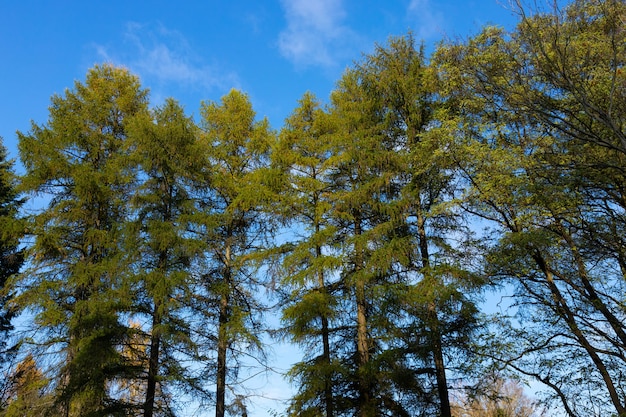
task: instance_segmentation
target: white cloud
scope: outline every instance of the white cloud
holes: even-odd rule
[[[411,0],[411,1],[407,9],[407,14],[409,19],[415,22],[415,32],[418,39],[430,39],[434,37],[438,38],[445,34],[444,29],[445,20],[442,12],[436,10],[429,0]]]
[[[209,64],[196,54],[182,34],[176,31],[169,30],[161,25],[153,26],[135,23],[129,23],[124,34],[124,39],[127,46],[121,50],[117,48],[111,50],[100,45],[96,45],[96,52],[101,59],[128,67],[133,72],[139,75],[146,87],[150,87],[155,96],[165,93],[154,89],[170,90],[170,87],[191,89],[195,91],[208,92],[215,90],[225,90],[239,86],[238,75]]]
[[[343,22],[346,14],[343,8],[342,0],[281,0],[284,9],[287,22],[287,27],[280,33],[278,43],[281,54],[298,66],[308,66],[312,65],[328,67],[334,65],[344,52],[349,43],[354,40],[355,35]]]

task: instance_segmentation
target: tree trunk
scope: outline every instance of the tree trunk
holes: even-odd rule
[[[225,250],[224,263],[224,271],[223,280],[224,288],[220,298],[219,311],[219,323],[217,349],[217,371],[216,394],[216,417],[224,417],[225,413],[225,392],[226,388],[227,360],[227,350],[229,341],[227,334],[227,330],[229,319],[229,296],[231,281],[231,249],[228,245]]]
[[[144,405],[144,417],[152,417],[154,413],[154,408],[156,393],[157,378],[159,374],[160,352],[161,332],[159,328],[161,326],[163,318],[163,313],[161,310],[162,303],[156,296],[154,299],[154,308],[152,316],[152,321],[150,345],[150,352],[148,374],[146,393],[146,397]],[[163,252],[159,253],[158,270],[165,271],[167,267],[167,252]]]
[[[146,397],[144,405],[144,417],[152,417],[154,408],[158,370],[159,366],[160,346],[161,337],[159,329],[158,329],[161,324],[161,315],[159,311],[160,306],[159,303],[155,303],[154,307],[152,325],[152,331],[150,345],[150,352],[148,374],[146,393]]]
[[[322,333],[323,351],[322,356],[324,364],[326,368],[324,383],[324,393],[325,411],[326,417],[333,417],[334,413],[334,407],[333,400],[331,375],[328,372],[331,362],[331,358],[329,336],[329,323],[326,313],[321,314]],[[326,289],[323,271],[318,271],[318,286],[325,296],[326,294]],[[316,246],[316,257],[319,259],[322,255],[322,250],[320,246]],[[316,233],[319,233],[320,226],[316,223]]]
[[[443,356],[443,350],[441,340],[441,336],[439,332],[439,323],[436,308],[434,303],[430,303],[429,308],[431,323],[431,332],[433,333],[432,344],[433,354],[438,393],[440,404],[440,417],[451,417],[451,409],[447,384],[447,380],[445,370],[445,364]]]
[[[363,255],[361,245],[357,243],[355,249],[356,256],[355,263],[355,273],[357,274],[355,286],[355,297],[357,312],[357,335],[358,385],[359,396],[358,417],[370,417],[374,415],[374,408],[372,402],[372,386],[367,368],[369,365],[369,346],[367,324],[367,302],[365,294],[365,283],[363,277],[359,276],[363,268]],[[358,239],[362,232],[360,218],[357,214],[355,217],[355,235]]]
[[[428,303],[428,309],[430,325],[432,349],[437,385],[437,389],[440,405],[440,417],[451,417],[451,409],[445,369],[445,363],[443,355],[443,349],[439,327],[440,327],[435,299]],[[430,274],[430,262],[427,235],[425,227],[426,220],[421,209],[421,204],[418,197],[417,214],[418,242],[422,264],[422,269],[425,274]]]

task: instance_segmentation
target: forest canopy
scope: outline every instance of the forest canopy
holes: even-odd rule
[[[289,342],[303,354],[284,376],[295,390],[284,411],[288,416],[485,416],[500,417],[552,415],[626,417],[626,2],[619,0],[575,0],[564,8],[530,12],[518,3],[519,23],[511,32],[491,25],[465,41],[443,41],[429,56],[412,33],[393,37],[344,71],[327,103],[306,92],[278,130],[257,115],[249,95],[234,89],[217,101],[202,101],[197,121],[173,98],[152,107],[148,91],[131,71],[109,64],[95,65],[74,87],[52,97],[47,120],[17,134],[23,172],[18,175],[0,143],[0,362],[4,377],[0,385],[0,416],[180,416],[187,415],[246,416],[255,398],[249,391],[250,366],[268,371],[271,341]],[[487,303],[495,293],[512,301],[496,314]],[[540,388],[531,400],[520,381]],[[37,200],[37,210],[23,210],[24,202]]]

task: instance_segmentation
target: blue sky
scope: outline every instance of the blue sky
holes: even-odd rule
[[[12,157],[17,158],[15,130],[29,131],[30,120],[45,123],[50,97],[72,87],[75,80],[84,80],[87,70],[97,63],[108,62],[125,66],[140,77],[143,85],[151,90],[151,103],[159,104],[167,97],[175,97],[190,114],[197,114],[201,100],[218,100],[233,87],[248,93],[258,115],[268,117],[272,126],[278,130],[304,91],[312,91],[324,102],[344,69],[373,48],[374,42],[383,43],[392,35],[404,35],[409,29],[430,48],[441,39],[463,37],[477,32],[484,24],[513,25],[516,19],[506,6],[508,0],[457,1],[453,0],[221,0],[184,0],[177,2],[161,0],[57,1],[0,1],[0,134]]]
[[[39,124],[46,123],[51,96],[73,87],[75,80],[83,81],[89,68],[96,64],[106,62],[124,66],[140,77],[143,87],[150,88],[152,105],[158,105],[168,97],[174,97],[184,106],[188,114],[197,115],[201,100],[218,100],[233,87],[248,93],[259,117],[267,116],[272,126],[278,130],[304,92],[311,91],[325,102],[344,69],[373,49],[374,43],[384,43],[389,36],[406,34],[409,30],[431,50],[442,39],[461,39],[477,32],[483,25],[493,24],[511,27],[517,19],[506,6],[509,0],[485,0],[467,1],[445,0],[183,0],[176,2],[160,0],[61,1],[0,0],[0,134],[11,158],[17,158],[16,130],[29,131],[31,119]],[[269,381],[259,380],[253,384],[265,396],[285,399],[289,394],[287,385],[274,375]],[[298,355],[292,346],[276,345],[276,366],[286,369]],[[281,402],[259,399],[250,416],[266,416],[269,409],[281,410]]]

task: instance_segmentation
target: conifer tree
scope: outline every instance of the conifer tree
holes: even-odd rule
[[[163,106],[153,111],[152,115],[142,114],[132,120],[129,127],[129,139],[133,145],[132,162],[139,174],[131,202],[136,213],[135,232],[136,280],[139,291],[135,308],[138,315],[148,315],[150,324],[146,330],[145,338],[149,340],[146,359],[147,367],[143,416],[150,417],[158,413],[157,407],[165,408],[164,399],[156,398],[157,393],[164,393],[167,388],[165,381],[176,382],[179,386],[198,387],[181,362],[181,355],[192,356],[195,349],[190,333],[190,324],[183,313],[192,285],[191,275],[193,263],[197,264],[202,245],[200,240],[190,234],[192,220],[197,208],[194,197],[194,189],[202,169],[202,154],[196,140],[196,128],[192,120],[185,115],[181,106],[172,99],[168,99]]]
[[[0,239],[0,290],[4,288],[9,278],[18,272],[23,262],[23,258],[18,246],[21,235],[20,226],[17,221],[18,211],[22,203],[17,194],[14,174],[12,170],[12,162],[7,159],[7,154],[0,137],[0,220],[2,225]],[[4,357],[8,333],[12,328],[11,321],[15,314],[14,310],[8,305],[9,295],[0,291],[0,340],[0,358]]]
[[[459,244],[453,245],[447,236],[453,233],[458,239],[464,232],[449,201],[453,198],[454,178],[445,142],[434,119],[435,81],[422,52],[416,49],[411,35],[392,39],[344,74],[332,96],[329,119],[332,124],[331,168],[332,192],[329,196],[329,222],[335,230],[334,242],[338,244],[342,295],[337,304],[341,311],[341,327],[354,329],[355,351],[346,350],[346,333],[337,336],[343,351],[338,355],[346,366],[341,372],[344,400],[341,414],[352,410],[358,416],[368,416],[386,412],[401,415],[435,412],[450,417],[450,409],[445,355],[447,351],[466,352],[475,321],[476,308],[467,292],[476,291],[475,283],[466,269]]]
[[[15,176],[12,170],[12,162],[8,160],[6,151],[0,137],[0,274],[0,369],[7,372],[15,352],[15,346],[7,346],[11,330],[13,330],[12,320],[16,313],[15,308],[10,305],[12,291],[8,290],[10,286],[8,280],[18,272],[23,262],[23,256],[19,246],[19,241],[23,234],[23,226],[18,218],[18,211],[23,202],[18,197],[16,189]],[[5,381],[0,384],[0,392],[3,392],[6,385],[10,381]]]
[[[299,382],[301,389],[292,402],[290,410],[295,415],[317,415],[321,412],[328,417],[335,415],[335,381],[339,372],[337,361],[333,353],[337,349],[332,327],[337,312],[336,307],[338,290],[336,273],[338,269],[336,253],[333,243],[335,229],[330,223],[328,215],[333,185],[330,176],[333,170],[328,117],[312,94],[306,93],[299,102],[299,106],[285,122],[274,158],[277,164],[286,170],[288,184],[281,200],[289,226],[303,231],[296,233],[295,239],[286,245],[289,249],[282,266],[284,276],[283,282],[290,291],[287,304],[283,310],[283,321],[286,325],[285,330],[292,341],[303,346],[307,354],[304,361],[297,363],[290,372],[292,379]]]
[[[32,242],[28,249],[29,265],[16,284],[17,302],[21,307],[35,311],[35,325],[40,329],[36,342],[48,352],[58,352],[59,361],[45,371],[55,391],[55,414],[65,416],[100,416],[121,413],[124,406],[111,397],[107,384],[114,379],[125,377],[128,370],[118,347],[127,336],[127,328],[121,321],[120,314],[128,310],[131,303],[127,277],[127,257],[123,247],[124,222],[128,213],[128,197],[132,174],[127,168],[127,136],[126,125],[129,118],[147,110],[147,92],[141,89],[138,79],[124,69],[103,65],[89,69],[85,83],[76,82],[73,89],[52,97],[48,123],[41,125],[33,123],[29,133],[18,133],[20,156],[26,171],[21,180],[24,192],[44,196],[43,209],[29,218],[28,229]]]
[[[265,186],[273,181],[269,177],[269,155],[275,139],[266,119],[257,122],[248,96],[233,89],[219,102],[206,102],[202,104],[201,139],[205,147],[206,163],[209,175],[207,196],[201,202],[205,214],[204,223],[208,263],[204,281],[208,297],[214,300],[215,304],[207,306],[208,315],[207,319],[216,318],[217,335],[213,336],[216,341],[217,360],[216,367],[216,417],[224,417],[227,408],[226,391],[230,381],[236,381],[237,366],[231,365],[245,351],[261,350],[261,323],[258,316],[263,309],[256,295],[262,289],[258,273],[259,262],[256,255],[268,245],[268,237],[271,230],[271,218],[267,215],[266,206],[272,195]]]
[[[467,350],[475,321],[476,307],[471,300],[478,288],[467,268],[468,262],[463,246],[464,231],[460,215],[452,203],[455,196],[456,179],[450,155],[450,144],[439,119],[442,115],[441,104],[436,101],[438,94],[435,74],[426,61],[423,50],[416,48],[414,38],[411,34],[401,37],[391,38],[386,45],[378,47],[358,66],[367,94],[376,100],[382,123],[380,128],[401,158],[393,181],[399,189],[398,204],[402,206],[405,232],[411,238],[406,247],[412,251],[405,266],[407,271],[406,290],[398,300],[400,309],[406,314],[399,336],[403,339],[405,359],[433,371],[425,373],[433,378],[438,414],[445,417],[451,415],[445,357],[446,350],[455,350],[457,354]],[[422,389],[426,393],[424,404],[429,404],[428,379],[422,381]]]
[[[360,71],[353,69],[345,73],[332,95],[330,113],[336,130],[333,134],[334,169],[331,175],[334,189],[332,196],[332,223],[337,230],[335,240],[340,246],[342,289],[343,326],[354,331],[343,335],[343,360],[348,369],[342,382],[346,401],[344,413],[351,409],[358,416],[375,416],[386,410],[397,415],[406,415],[406,411],[395,396],[389,374],[394,365],[385,362],[385,352],[393,333],[390,329],[391,320],[384,310],[392,294],[396,294],[400,280],[397,267],[407,261],[410,244],[409,237],[402,229],[401,210],[397,202],[399,189],[395,180],[401,162],[392,138],[386,135],[383,128],[383,117],[376,97],[368,95]]]

